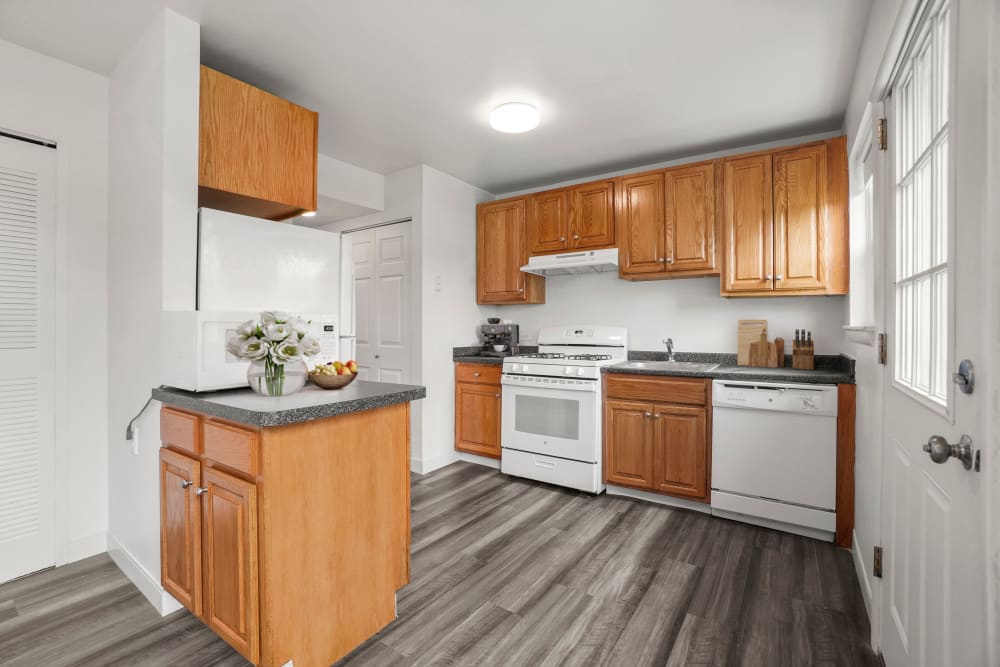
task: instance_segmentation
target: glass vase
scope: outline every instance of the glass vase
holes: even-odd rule
[[[247,372],[248,385],[257,393],[266,396],[278,397],[291,395],[302,389],[306,382],[308,370],[304,361],[289,362],[284,364],[275,362],[269,358],[264,360],[252,361]]]

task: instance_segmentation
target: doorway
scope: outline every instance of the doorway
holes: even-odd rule
[[[410,383],[412,378],[413,339],[411,331],[411,306],[412,273],[411,221],[406,220],[347,232],[352,240],[355,289],[355,353],[360,379],[394,383]]]
[[[0,583],[55,565],[54,404],[55,344],[55,150],[51,147],[7,137],[0,137]]]

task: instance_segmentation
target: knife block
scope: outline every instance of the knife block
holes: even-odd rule
[[[814,370],[814,341],[799,340],[801,341],[793,341],[792,354],[792,369],[810,370]]]

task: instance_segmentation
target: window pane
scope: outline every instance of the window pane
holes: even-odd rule
[[[949,348],[948,323],[950,315],[948,311],[947,288],[947,269],[943,269],[933,274],[932,285],[932,294],[934,315],[933,330],[935,355],[932,379],[932,396],[943,402],[947,399],[948,379],[948,357],[947,352]]]
[[[948,211],[949,201],[948,192],[949,188],[948,177],[948,135],[944,132],[935,148],[934,157],[934,186],[933,190],[935,198],[934,231],[934,243],[932,263],[936,265],[946,263],[948,259],[948,249],[949,245],[948,232]]]
[[[902,283],[897,286],[896,295],[896,375],[897,379],[907,384],[911,384],[912,374],[911,364],[912,360],[912,325],[911,310],[910,305],[911,287],[910,283]]]
[[[927,40],[916,57],[914,68],[915,94],[913,107],[915,130],[915,150],[912,159],[917,160],[930,144],[932,121],[932,101],[933,97],[932,78],[934,70],[933,55],[931,47],[931,41]]]
[[[936,72],[935,76],[937,85],[935,94],[937,109],[935,130],[940,130],[949,120],[949,82],[950,78],[949,65],[949,44],[950,40],[949,29],[949,9],[945,8],[938,19],[936,30]]]
[[[914,344],[911,352],[914,360],[914,373],[911,381],[915,388],[926,394],[930,394],[931,338],[932,326],[930,276],[925,276],[918,279],[913,286],[912,321],[912,329],[914,333]]]
[[[913,184],[913,204],[914,208],[912,216],[913,234],[913,262],[910,275],[928,270],[931,266],[932,248],[932,213],[931,204],[932,182],[932,162],[929,156],[920,163],[915,172]]]

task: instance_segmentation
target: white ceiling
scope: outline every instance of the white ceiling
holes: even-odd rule
[[[87,0],[0,0],[0,38],[106,74],[160,7],[169,6],[202,24],[202,59],[206,63],[320,112],[321,152],[382,174],[420,162],[497,193],[708,151],[840,128],[871,0],[499,0]],[[524,135],[504,135],[491,130],[486,119],[492,106],[511,99],[535,103],[543,114],[540,128]]]

